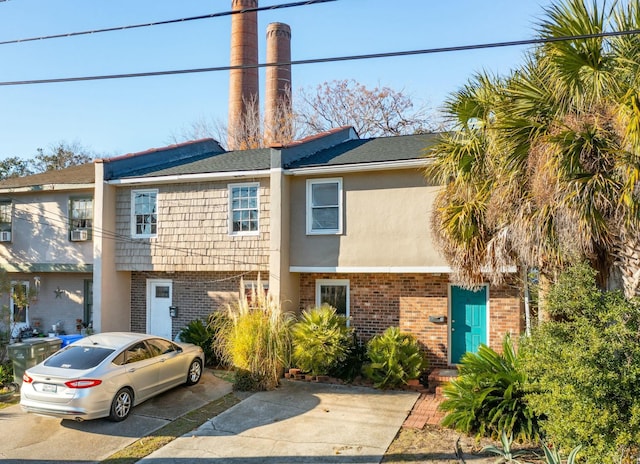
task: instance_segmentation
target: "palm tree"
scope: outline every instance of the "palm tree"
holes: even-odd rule
[[[640,178],[640,105],[638,80],[640,41],[636,36],[592,37],[608,30],[632,30],[640,27],[639,0],[607,10],[594,1],[589,6],[582,0],[567,0],[548,8],[538,28],[539,35],[544,39],[584,36],[579,38],[549,41],[530,53],[526,62],[506,79],[474,79],[464,90],[456,94],[446,108],[457,124],[455,133],[446,134],[429,156],[434,160],[426,175],[446,185],[438,198],[433,225],[445,253],[454,267],[462,267],[460,284],[478,285],[483,279],[498,282],[507,262],[537,268],[550,279],[567,264],[586,259],[598,270],[602,286],[613,284],[616,271],[620,274],[627,295],[636,294],[640,280],[639,212],[637,183]],[[475,109],[475,127],[467,124],[469,109]],[[460,228],[462,211],[469,215],[462,234]],[[491,92],[480,101],[487,106],[480,105],[478,95]]]

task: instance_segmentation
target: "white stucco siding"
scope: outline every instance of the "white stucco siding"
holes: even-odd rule
[[[13,194],[9,196],[3,196],[2,199],[11,199],[13,203],[13,212],[11,242],[0,242],[0,264],[10,268],[12,264],[22,264],[27,263],[41,265],[84,265],[93,263],[93,249],[91,240],[71,242],[69,238],[69,197],[85,196],[94,196],[92,191],[74,191],[70,192],[29,194]]]
[[[331,268],[376,269],[386,268],[409,269],[432,269],[447,268],[447,263],[435,247],[430,228],[430,220],[434,200],[441,187],[428,185],[420,171],[407,169],[403,170],[345,174],[341,176],[343,192],[343,233],[334,235],[306,235],[305,230],[306,215],[305,192],[306,178],[296,177],[293,182],[291,200],[292,215],[291,220],[291,266],[295,268]]]

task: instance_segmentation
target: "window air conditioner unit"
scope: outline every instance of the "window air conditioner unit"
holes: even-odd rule
[[[72,230],[71,233],[71,240],[74,241],[85,241],[88,239],[88,235],[87,230]]]
[[[3,231],[1,232],[0,233],[0,242],[10,242],[11,240],[11,232],[9,231]]]

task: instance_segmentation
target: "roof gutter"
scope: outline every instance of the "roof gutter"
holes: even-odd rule
[[[196,181],[227,180],[241,178],[246,178],[269,177],[271,171],[267,170],[253,170],[251,171],[244,171],[222,172],[206,173],[190,174],[162,176],[125,178],[112,180],[106,182],[107,184],[116,185],[143,185],[177,183],[182,183]]]
[[[47,184],[27,186],[0,188],[0,193],[32,193],[37,192],[60,191],[65,191],[80,190],[93,189],[95,184],[94,183],[76,184],[60,184],[56,183],[54,184]]]
[[[431,160],[424,159],[411,159],[413,160],[392,161],[369,163],[347,164],[343,165],[315,166],[300,168],[287,169],[284,174],[293,176],[315,174],[334,174],[354,172],[360,172],[399,169],[415,169],[427,167]]]

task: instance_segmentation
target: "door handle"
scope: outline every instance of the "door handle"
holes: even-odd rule
[[[128,369],[128,372],[132,373],[136,371],[136,368],[132,368]]]
[[[455,330],[455,328],[452,327],[451,330],[453,333]]]

